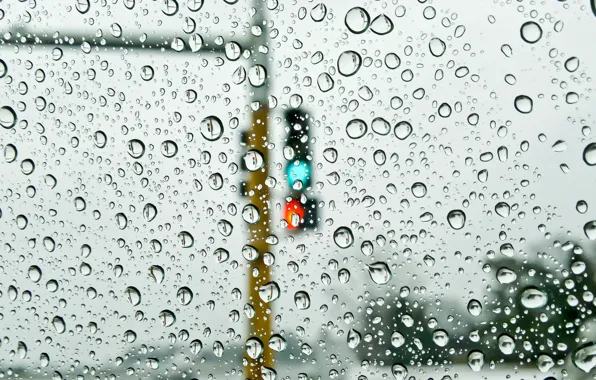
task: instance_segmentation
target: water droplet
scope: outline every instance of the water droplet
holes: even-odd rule
[[[462,229],[465,225],[466,221],[466,214],[461,210],[459,210],[455,209],[457,210],[452,210],[448,213],[447,218],[449,224],[453,229],[458,230]]]
[[[19,341],[17,345],[17,352],[19,356],[21,359],[25,359],[27,355],[28,350],[26,345],[24,342],[20,341]]]
[[[340,227],[335,230],[333,235],[334,241],[337,246],[343,249],[349,248],[354,242],[354,237],[352,232],[350,228],[346,227]]]
[[[178,289],[177,294],[177,299],[180,303],[181,304],[185,306],[189,304],[192,300],[193,298],[193,294],[191,290],[187,287],[182,287]]]
[[[588,374],[596,365],[596,342],[589,342],[581,345],[573,351],[572,356],[572,361],[575,366]]]
[[[40,268],[38,266],[34,265],[33,265],[29,267],[28,272],[28,276],[32,281],[36,283],[40,281],[42,276],[42,272]]]
[[[479,316],[482,312],[482,306],[480,302],[477,300],[473,299],[471,300],[470,300],[467,306],[467,309],[470,315],[475,316]]]
[[[498,346],[501,352],[506,355],[511,355],[515,350],[515,340],[510,336],[506,334],[501,334],[498,339]]]
[[[362,63],[362,60],[360,55],[354,51],[350,50],[342,52],[337,61],[337,67],[340,74],[347,77],[354,75],[360,68]]]
[[[513,283],[517,278],[517,274],[512,270],[506,267],[501,267],[497,272],[497,278],[498,282],[502,284],[506,284]]]
[[[187,231],[183,231],[178,234],[178,241],[183,248],[188,248],[192,247],[194,243],[194,239],[192,235],[188,232]]]
[[[33,161],[30,159],[26,159],[22,161],[20,165],[22,173],[26,175],[29,175],[33,173],[35,169],[35,165]]]
[[[406,379],[408,375],[408,371],[406,367],[402,364],[397,363],[392,365],[391,370],[392,375],[394,376],[395,380],[404,380]]]
[[[115,217],[116,224],[118,227],[118,228],[122,230],[126,228],[128,223],[128,220],[125,214],[121,213],[117,213]]]
[[[151,369],[155,369],[154,370],[159,368],[159,360],[156,358],[148,358],[144,361],[146,362],[146,366]]]
[[[318,22],[322,21],[325,17],[327,13],[327,8],[325,4],[323,3],[319,3],[319,4],[312,8],[310,14],[313,21]]]
[[[391,32],[394,27],[393,23],[389,17],[384,14],[382,14],[373,19],[370,25],[371,31],[379,35],[385,35]]]
[[[433,341],[436,345],[440,347],[444,347],[448,344],[449,340],[449,336],[445,330],[441,329],[438,329],[433,332]]]
[[[194,339],[196,340],[191,341],[190,345],[189,345],[191,352],[195,355],[196,355],[202,350],[203,346],[202,342],[198,339]]]
[[[388,283],[391,280],[392,274],[389,268],[385,262],[377,262],[370,265],[366,265],[370,276],[373,281],[374,282],[379,285],[383,285]]]
[[[347,12],[345,18],[345,24],[349,31],[355,34],[360,34],[365,32],[368,28],[370,24],[370,16],[366,10],[360,7],[354,7]]]
[[[596,143],[590,143],[584,148],[583,155],[583,159],[586,164],[590,166],[595,166],[596,164]]]
[[[429,43],[429,49],[432,55],[436,57],[439,57],[443,55],[446,49],[446,45],[443,40],[442,40],[438,38],[432,38]]]
[[[347,124],[346,129],[346,133],[350,138],[354,139],[358,139],[362,137],[366,134],[368,129],[367,125],[363,120],[359,119],[353,119]]]
[[[514,104],[515,108],[518,112],[519,112],[523,114],[527,114],[531,112],[533,109],[533,100],[529,97],[525,95],[520,95],[515,98]]]
[[[165,275],[164,269],[161,266],[157,265],[152,265],[149,269],[149,273],[150,277],[158,284],[160,284],[163,282]]]
[[[571,57],[567,59],[564,64],[565,69],[570,72],[574,72],[579,68],[579,64],[580,64],[579,58],[575,57]]]
[[[268,345],[271,349],[277,352],[280,352],[286,349],[287,345],[287,344],[286,340],[279,334],[275,334],[271,336],[269,340]]]
[[[50,364],[50,358],[48,354],[46,353],[41,353],[40,356],[40,366],[45,368],[46,367]]]
[[[260,211],[255,205],[249,204],[245,206],[244,205],[242,212],[242,217],[244,221],[250,224],[257,224],[260,219]]]
[[[174,313],[171,311],[166,309],[166,310],[161,311],[158,316],[163,326],[166,327],[172,326],[176,321],[176,317]]]
[[[211,141],[215,141],[219,139],[223,135],[224,129],[223,124],[219,118],[213,115],[205,118],[201,121],[200,126],[200,130],[201,134],[206,140]]]
[[[397,331],[394,331],[391,336],[391,343],[393,347],[398,348],[402,346],[405,342],[405,340],[404,335]]]
[[[124,338],[127,343],[131,343],[135,342],[137,338],[137,334],[133,331],[132,330],[128,330],[124,332]]]
[[[532,21],[528,21],[523,24],[520,29],[520,33],[523,40],[528,43],[533,44],[537,42],[541,39],[542,35],[542,29],[537,23]]]
[[[334,86],[334,81],[330,75],[328,73],[324,72],[319,75],[317,79],[317,83],[319,88],[322,92],[327,92],[331,90]]]
[[[548,301],[548,297],[545,293],[538,289],[533,287],[530,287],[522,292],[521,297],[521,302],[524,307],[530,309],[540,308],[545,306]]]
[[[596,220],[595,220],[585,223],[583,229],[586,236],[589,240],[596,240]]]
[[[141,78],[146,81],[150,81],[154,76],[154,68],[153,70],[152,66],[146,65],[142,67],[140,73]]]
[[[4,148],[4,156],[5,160],[7,163],[11,163],[15,161],[16,160],[18,156],[18,152],[16,146],[12,144],[6,144]]]
[[[412,194],[417,198],[421,198],[424,197],[427,193],[427,189],[426,185],[420,182],[416,182],[411,186],[411,190]]]
[[[63,318],[59,316],[55,316],[52,320],[52,325],[57,333],[60,334],[64,333],[66,330],[66,326],[65,322]]]
[[[161,147],[161,152],[164,157],[171,158],[175,156],[176,155],[178,151],[178,147],[176,143],[175,142],[170,140],[167,140],[162,142]]]
[[[468,355],[467,362],[470,369],[475,372],[479,372],[481,370],[484,365],[484,354],[480,351],[476,350],[472,350]]]
[[[130,156],[136,159],[140,158],[144,155],[145,151],[145,145],[141,140],[135,139],[133,139],[127,142],[127,151]]]
[[[347,340],[348,346],[352,349],[354,349],[360,344],[361,340],[361,333],[354,329],[350,329],[347,335]]]
[[[8,70],[8,68],[5,62],[1,59],[0,60],[0,78],[2,78],[7,74]]]
[[[336,162],[338,157],[338,153],[336,149],[334,148],[326,148],[323,152],[323,156],[325,159],[326,160],[331,163],[335,163]]]
[[[134,306],[138,306],[140,304],[141,300],[141,295],[139,291],[136,287],[130,286],[126,288],[124,293],[126,298],[129,302],[131,304]]]
[[[273,281],[261,286],[259,289],[259,295],[260,297],[263,301],[268,303],[273,301],[279,298],[280,294],[280,289],[276,282]]]
[[[511,209],[508,203],[504,202],[498,202],[495,206],[495,212],[500,216],[504,218],[507,218],[510,214],[510,209]]]
[[[11,107],[7,106],[4,106],[0,108],[0,124],[3,128],[8,129],[9,129],[15,126],[17,120],[17,116],[15,112]]]
[[[267,72],[264,66],[257,64],[251,67],[248,71],[248,78],[251,85],[255,87],[259,87],[263,86],[267,77]]]
[[[439,116],[443,117],[441,118],[446,118],[450,116],[452,112],[452,109],[450,105],[446,103],[442,103],[439,107],[438,112]]]
[[[259,358],[262,354],[264,350],[264,346],[262,342],[259,338],[255,337],[251,337],[253,338],[249,338],[246,342],[246,351],[249,357],[253,359],[255,359]]]
[[[401,140],[405,140],[412,133],[413,129],[410,123],[406,121],[401,121],[396,124],[394,128],[394,133],[397,138]]]
[[[257,171],[263,168],[265,163],[265,159],[263,155],[260,151],[252,149],[246,152],[244,159],[245,165],[248,170],[252,172]]]
[[[296,307],[301,310],[305,310],[309,308],[310,306],[310,298],[307,292],[303,291],[297,291],[294,296],[294,300]]]

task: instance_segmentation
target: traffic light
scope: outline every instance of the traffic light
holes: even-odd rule
[[[289,193],[286,197],[283,215],[288,230],[314,229],[317,225],[317,200],[308,197],[307,193],[311,188],[313,181],[313,166],[310,144],[310,125],[309,116],[303,109],[289,109],[284,114],[284,121],[287,134],[283,154],[286,161],[285,172]]]

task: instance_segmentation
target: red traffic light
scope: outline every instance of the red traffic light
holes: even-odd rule
[[[286,203],[284,217],[287,223],[287,230],[294,230],[299,227],[306,214],[304,206],[296,199],[292,199],[292,200]]]

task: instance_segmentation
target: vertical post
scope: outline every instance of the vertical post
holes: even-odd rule
[[[261,171],[248,172],[247,189],[249,202],[257,207],[260,212],[260,218],[258,222],[250,225],[249,244],[256,248],[259,254],[259,258],[248,266],[248,302],[255,308],[255,316],[249,320],[249,329],[247,339],[251,337],[257,337],[264,343],[264,352],[260,358],[255,359],[245,356],[248,362],[245,377],[254,380],[261,380],[261,367],[273,367],[273,355],[268,346],[268,341],[271,335],[272,327],[271,314],[268,310],[269,306],[259,298],[259,288],[271,280],[269,269],[263,261],[263,254],[269,251],[269,245],[266,240],[272,232],[270,221],[271,214],[270,203],[270,192],[265,183],[269,167],[267,146],[268,142],[268,98],[269,76],[267,75],[265,84],[258,88],[254,88],[251,97],[252,103],[258,102],[261,106],[252,113],[251,126],[248,131],[247,138],[248,149],[255,149],[262,153],[265,164]],[[259,46],[267,46],[267,32],[265,22],[265,9],[263,0],[252,0],[253,5],[257,11],[252,20],[252,25],[261,27],[261,33],[257,36],[251,35],[252,64],[259,64],[267,70],[267,56],[259,51]]]

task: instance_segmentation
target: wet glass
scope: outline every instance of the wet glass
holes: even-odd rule
[[[0,0],[0,360],[1,379],[115,379],[119,378],[242,379],[581,379],[595,377],[596,216],[593,211],[596,161],[591,73],[596,69],[596,50],[589,40],[595,31],[596,3],[586,0],[492,2],[457,0],[442,4],[434,0],[292,2],[277,0]]]

